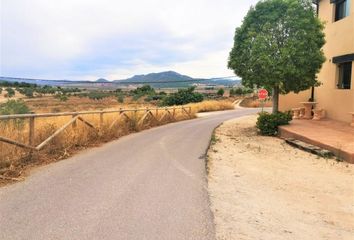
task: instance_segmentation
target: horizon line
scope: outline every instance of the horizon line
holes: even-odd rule
[[[145,81],[139,82],[133,81],[129,82],[128,78],[126,79],[118,80],[108,80],[104,78],[99,78],[96,80],[78,80],[60,79],[54,79],[34,78],[18,77],[0,76],[0,78],[17,79],[29,80],[38,81],[59,81],[78,82],[90,82],[94,83],[98,81],[97,80],[101,79],[107,80],[108,82],[112,83],[116,83],[122,81],[126,81],[126,83],[163,83],[163,81]],[[193,79],[189,80],[183,80],[167,81],[167,83],[174,82],[179,82],[198,81],[212,80],[223,79],[230,79],[230,81],[241,80],[240,78],[234,80],[230,78],[234,78],[238,76],[224,76],[226,77],[222,77],[202,78],[198,78],[190,77]]]

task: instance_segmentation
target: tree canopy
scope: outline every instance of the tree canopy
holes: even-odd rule
[[[245,17],[241,26],[235,30],[234,45],[229,56],[228,67],[234,70],[235,74],[241,77],[243,85],[251,88],[255,86],[272,89],[274,105],[273,112],[278,112],[278,95],[288,93],[292,91],[296,93],[319,84],[316,77],[325,59],[323,52],[321,49],[325,42],[323,30],[324,26],[322,22],[316,16],[311,0],[264,0],[259,2],[253,7],[249,11]]]
[[[177,105],[181,105],[191,103],[199,102],[203,101],[204,96],[200,93],[194,92],[195,88],[194,86],[192,87],[187,88],[189,89],[179,89],[178,92],[170,94],[163,99],[162,105],[169,106]]]

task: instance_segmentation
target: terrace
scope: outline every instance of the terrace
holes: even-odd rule
[[[280,136],[283,138],[292,138],[329,150],[339,158],[348,162],[354,163],[354,127],[352,127],[346,123],[341,122],[328,119],[324,119],[319,121],[313,120],[297,119],[293,119],[289,125],[279,127]]]

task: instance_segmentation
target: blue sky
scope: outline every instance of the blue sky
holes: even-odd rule
[[[1,37],[0,42],[0,76],[6,76],[53,79],[94,80],[101,77],[111,80],[122,79],[137,74],[172,70],[195,77],[209,77],[230,76],[234,73],[227,68],[227,62],[228,54],[232,46],[235,27],[239,26],[251,5],[256,3],[256,0],[132,0],[126,1],[112,0],[0,0],[1,17],[0,28]]]

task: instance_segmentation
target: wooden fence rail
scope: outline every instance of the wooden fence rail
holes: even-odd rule
[[[119,113],[115,120],[110,124],[109,129],[112,129],[119,120],[119,119],[123,117],[130,121],[133,121],[131,117],[126,113],[133,112],[136,114],[138,112],[144,112],[143,116],[137,121],[137,125],[140,126],[143,124],[147,117],[151,117],[157,124],[168,117],[172,120],[175,120],[175,115],[177,110],[181,110],[181,113],[186,115],[190,118],[192,118],[191,111],[191,107],[181,106],[183,107],[150,108],[141,108],[129,109],[109,110],[93,111],[73,112],[51,113],[29,114],[24,114],[4,115],[0,116],[0,120],[29,119],[29,139],[28,144],[23,143],[4,137],[0,136],[0,141],[9,144],[19,147],[31,150],[39,151],[45,147],[50,141],[62,132],[71,125],[75,129],[78,120],[80,121],[89,127],[94,131],[99,132],[103,129],[103,124],[104,114],[111,113]],[[38,145],[34,147],[35,129],[35,119],[40,118],[59,117],[57,116],[71,116],[72,118],[65,124],[58,129],[44,141]],[[95,114],[99,114],[99,127],[97,128],[91,123],[84,119],[82,116],[87,115],[92,115]],[[159,111],[163,111],[163,113],[159,120]]]

